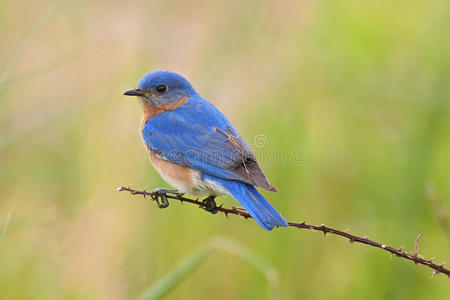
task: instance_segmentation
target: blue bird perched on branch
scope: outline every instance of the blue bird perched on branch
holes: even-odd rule
[[[217,212],[216,205],[214,200],[216,196],[225,195],[231,195],[242,205],[261,227],[267,230],[271,230],[276,226],[288,226],[287,222],[260,193],[256,190],[255,186],[271,191],[276,192],[276,188],[269,183],[249,146],[223,114],[212,104],[200,96],[186,79],[180,75],[169,71],[155,71],[147,74],[140,81],[137,88],[126,91],[123,95],[140,97],[143,107],[143,114],[140,130],[151,162],[163,179],[178,190],[157,189],[162,193],[172,192],[181,194],[185,193],[200,196],[208,196],[203,202],[208,210],[213,213]],[[160,208],[168,205],[167,199],[161,198],[162,202]]]

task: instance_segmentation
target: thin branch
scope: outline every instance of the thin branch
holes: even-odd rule
[[[415,265],[420,264],[433,269],[432,277],[440,273],[447,275],[450,280],[450,270],[444,267],[445,262],[440,265],[433,263],[432,259],[427,260],[418,254],[418,244],[421,233],[416,239],[415,250],[414,254],[410,254],[401,247],[397,249],[388,245],[377,242],[372,240],[367,237],[360,237],[347,232],[331,228],[325,225],[314,225],[303,222],[302,223],[288,222],[288,226],[297,228],[323,232],[325,236],[329,233],[335,235],[343,237],[349,240],[350,243],[356,242],[378,248],[388,252],[402,258],[412,261]],[[180,201],[182,203],[189,203],[197,205],[201,208],[205,209],[205,204],[199,200],[187,198],[181,195],[157,192],[151,192],[135,190],[129,187],[120,186],[117,190],[120,191],[127,191],[134,195],[142,195],[146,200],[148,196],[152,200],[158,201],[162,196],[168,199],[172,199]],[[223,213],[227,216],[231,214],[243,217],[246,219],[253,218],[246,211],[238,208],[225,208],[221,205],[216,208],[216,210]]]

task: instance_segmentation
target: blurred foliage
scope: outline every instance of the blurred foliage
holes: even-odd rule
[[[149,189],[166,186],[149,164],[138,133],[140,106],[121,94],[135,85],[141,76],[154,69],[169,69],[185,75],[201,94],[227,114],[251,145],[255,136],[265,134],[268,144],[257,150],[268,177],[280,190],[278,194],[264,193],[288,220],[324,223],[412,251],[417,233],[423,233],[419,251],[427,257],[437,256],[438,262],[450,259],[450,247],[425,192],[425,182],[432,182],[444,208],[450,211],[450,35],[450,2],[445,0],[389,1],[162,1],[0,1],[0,208],[0,221],[3,225],[11,211],[9,226],[0,245],[0,299],[129,299],[137,296],[211,236],[231,237],[276,268],[279,274],[281,299],[446,299],[450,293],[449,281],[441,275],[429,281],[430,270],[386,255],[382,252],[331,237],[324,239],[315,233],[286,230],[264,232],[254,223],[234,217],[227,219],[174,203],[164,211],[115,190],[120,184]],[[269,297],[264,275],[224,253],[208,260],[166,297],[170,299],[257,299]],[[272,161],[265,155],[271,151],[302,154],[300,163]],[[236,205],[233,199],[222,199],[226,206]]]
[[[162,299],[169,292],[174,290],[179,283],[189,275],[202,263],[217,250],[238,256],[248,263],[252,265],[266,277],[268,284],[268,290],[271,299],[279,299],[279,277],[277,272],[274,268],[251,251],[240,244],[228,238],[214,237],[194,251],[187,257],[168,274],[151,286],[138,297],[139,300],[152,299]],[[207,281],[199,280],[199,287],[202,288],[202,283]]]

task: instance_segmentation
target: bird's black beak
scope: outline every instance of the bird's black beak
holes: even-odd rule
[[[131,96],[143,96],[144,94],[142,90],[137,88],[138,89],[132,89],[127,91],[122,95]]]

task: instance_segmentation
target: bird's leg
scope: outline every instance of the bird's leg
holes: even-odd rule
[[[219,211],[217,207],[217,205],[214,199],[216,198],[216,196],[210,195],[202,201],[203,207],[205,210],[213,214],[215,214]]]
[[[159,208],[165,208],[169,206],[169,203],[167,197],[167,193],[175,194],[180,196],[184,194],[177,190],[171,190],[162,188],[158,188],[152,191],[152,199],[155,200]]]
[[[152,193],[159,194],[165,194],[169,193],[174,194],[180,196],[184,195],[184,193],[178,190],[173,190],[162,188],[157,188],[153,190]]]

